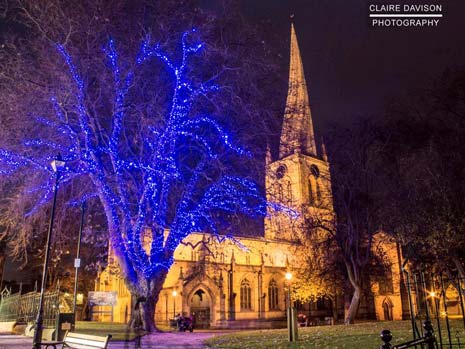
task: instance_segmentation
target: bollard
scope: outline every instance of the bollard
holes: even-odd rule
[[[383,330],[380,335],[381,339],[384,343],[384,344],[380,346],[380,349],[391,349],[392,347],[390,343],[393,337],[392,338],[392,334],[390,330]]]

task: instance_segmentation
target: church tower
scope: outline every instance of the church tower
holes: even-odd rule
[[[280,143],[278,160],[272,161],[271,152],[268,151],[266,162],[266,182],[267,200],[270,204],[265,222],[265,237],[269,239],[279,239],[291,241],[298,239],[307,227],[309,220],[315,221],[333,215],[333,207],[329,166],[324,146],[321,145],[322,156],[318,156],[306,81],[301,57],[294,26],[291,23],[290,60],[288,90]],[[285,211],[289,208],[298,213],[297,217]]]

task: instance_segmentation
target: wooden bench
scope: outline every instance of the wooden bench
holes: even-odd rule
[[[92,349],[96,348],[101,349],[106,349],[110,340],[112,336],[108,335],[104,337],[103,336],[99,336],[83,334],[70,332],[67,332],[62,342],[42,342],[41,344],[44,349],[55,349],[60,348],[83,349]]]

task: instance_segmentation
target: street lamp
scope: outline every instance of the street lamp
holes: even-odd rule
[[[291,281],[293,276],[291,272],[287,271],[285,275],[286,282],[288,287],[288,301],[287,316],[288,338],[290,342],[292,342],[297,341],[298,337],[297,326],[297,318],[295,309],[292,305],[291,298]]]
[[[78,273],[81,262],[80,256],[80,252],[82,233],[84,222],[85,207],[85,203],[84,201],[81,205],[81,217],[78,238],[77,249],[76,258],[74,264],[75,270],[76,268],[75,275],[74,291],[73,296],[73,303],[74,325],[76,321],[76,310],[78,279]]]
[[[442,346],[442,338],[441,327],[439,309],[439,294],[438,296],[434,289],[433,288],[433,291],[429,292],[429,294],[434,304],[435,309],[437,326],[438,326],[439,340],[439,341]]]
[[[174,289],[172,293],[173,299],[173,318],[177,317],[176,316],[176,301],[177,291],[175,290]]]
[[[41,287],[38,312],[36,320],[33,343],[33,349],[41,349],[42,332],[44,299],[46,284],[46,279],[49,260],[49,256],[51,244],[52,233],[54,221],[56,207],[56,203],[59,179],[60,175],[60,170],[65,166],[65,162],[62,160],[59,154],[56,159],[51,162],[51,166],[55,174],[55,179],[53,201],[48,232],[47,236],[45,254],[43,268]]]

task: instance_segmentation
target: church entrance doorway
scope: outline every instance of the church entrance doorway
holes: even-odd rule
[[[392,321],[393,319],[393,306],[392,301],[388,298],[386,298],[383,302],[382,307],[383,305],[384,316],[384,320],[387,321]]]
[[[195,328],[201,329],[210,328],[210,312],[211,304],[206,292],[199,288],[193,295],[191,300],[190,311],[192,316],[193,316]]]

